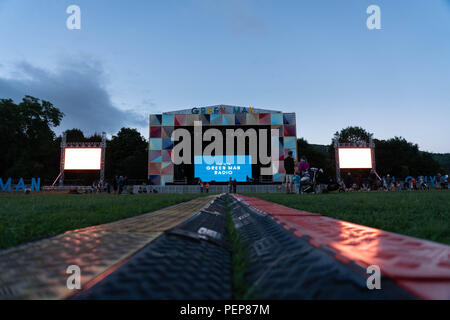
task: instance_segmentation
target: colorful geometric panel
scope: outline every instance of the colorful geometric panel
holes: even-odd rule
[[[287,136],[294,137],[296,136],[296,126],[294,125],[284,125],[284,136],[287,137]]]
[[[272,113],[271,116],[271,124],[274,125],[282,125],[283,123],[283,114],[281,113]]]
[[[295,125],[295,113],[284,113],[283,116],[283,124],[294,125]]]
[[[174,115],[172,114],[163,114],[162,117],[162,125],[165,126],[174,126]]]
[[[172,150],[162,150],[162,161],[165,162],[169,162],[173,160],[171,158]]]
[[[279,148],[280,154],[284,154],[284,141],[283,137],[280,137],[278,138],[279,142]]]
[[[189,126],[194,126],[194,122],[200,120],[200,118],[198,114],[190,114],[188,115],[187,116],[186,125]]]
[[[161,162],[162,160],[162,151],[160,150],[150,150],[149,157],[149,161],[152,162]]]
[[[173,126],[166,126],[162,127],[162,138],[171,138],[172,136],[172,135],[174,128]]]
[[[158,114],[153,114],[155,115],[150,115],[150,126],[161,126],[161,124],[162,116]]]
[[[286,172],[284,166],[284,161],[279,161],[278,166],[278,173],[282,173],[284,174]]]
[[[186,126],[187,120],[187,115],[185,114],[178,114],[180,115],[175,115],[174,124],[176,126]]]
[[[162,139],[160,138],[150,138],[150,150],[162,150]]]
[[[150,174],[149,179],[150,184],[155,185],[160,185],[161,183],[161,176],[159,175],[151,175]]]
[[[290,137],[284,137],[284,148],[287,149],[295,149],[297,145],[297,142],[296,137],[288,136]]]
[[[161,138],[161,127],[159,126],[151,126],[150,129],[150,138]]]
[[[209,126],[210,124],[210,115],[208,114],[201,114],[200,117],[200,121],[202,121],[202,125],[205,126]]]
[[[235,118],[234,114],[223,114],[222,117],[222,124],[225,125],[235,125]]]
[[[173,140],[172,142],[171,138],[163,138],[162,141],[162,149],[165,150],[172,150],[174,145]]]
[[[210,117],[210,124],[213,125],[222,125],[222,115],[220,114],[211,114]]]
[[[173,175],[174,173],[174,166],[172,162],[163,162],[162,165],[161,174],[166,175]]]
[[[149,162],[149,174],[152,175],[160,175],[161,173],[161,162]]]
[[[161,177],[161,182],[164,186],[167,183],[173,183],[173,175],[164,175],[162,176]]]
[[[258,114],[248,113],[246,115],[246,124],[249,125],[257,125],[258,123]]]
[[[262,113],[258,114],[259,118],[258,123],[260,125],[271,125],[271,114],[269,113]]]
[[[279,137],[283,137],[284,133],[283,126],[281,125],[273,125],[272,124],[271,129],[277,129],[279,130],[278,135]]]
[[[235,114],[235,124],[238,125],[246,125],[246,114]]]

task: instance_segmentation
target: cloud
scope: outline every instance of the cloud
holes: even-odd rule
[[[60,129],[78,128],[88,133],[101,132],[116,133],[122,126],[141,127],[147,126],[146,117],[133,110],[125,111],[114,105],[106,88],[107,78],[100,63],[92,59],[82,60],[68,60],[63,64],[58,65],[55,70],[49,70],[37,67],[25,62],[18,63],[9,77],[0,76],[0,98],[11,98],[18,102],[26,95],[50,101],[56,107],[65,113]]]

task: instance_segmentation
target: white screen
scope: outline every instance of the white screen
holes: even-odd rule
[[[372,159],[371,148],[338,148],[339,156],[339,167],[342,169],[372,169]]]
[[[101,170],[101,156],[102,148],[65,148],[65,155],[64,170]]]

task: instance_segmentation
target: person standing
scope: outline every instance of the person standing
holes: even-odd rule
[[[352,188],[353,183],[353,179],[351,174],[349,171],[346,176],[344,178],[344,182],[346,190],[346,191],[350,191]]]
[[[286,189],[286,193],[289,194],[293,193],[293,178],[295,171],[295,162],[293,158],[293,152],[289,151],[287,156],[284,160],[285,175]]]
[[[233,181],[233,193],[236,193],[237,187],[237,181],[235,178]]]
[[[124,181],[122,176],[121,175],[118,179],[118,193],[119,195],[122,194],[123,190],[123,183]]]
[[[302,177],[306,171],[307,172],[310,168],[310,165],[305,157],[302,156],[299,163],[298,168],[299,173],[300,177]]]
[[[209,192],[210,185],[208,181],[205,186],[206,190],[206,193],[210,193]]]
[[[232,188],[233,184],[232,179],[230,176],[228,185],[229,191],[229,193],[232,193]]]
[[[442,189],[442,175],[439,173],[438,173],[435,179],[436,179],[436,189]]]
[[[118,176],[116,175],[113,180],[113,192],[116,193],[118,188]]]

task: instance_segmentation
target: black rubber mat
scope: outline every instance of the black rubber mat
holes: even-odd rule
[[[231,257],[228,248],[228,234],[226,228],[226,222],[224,204],[224,198],[217,200],[208,207],[184,223],[166,232],[143,249],[115,271],[105,278],[87,290],[73,298],[78,299],[181,299],[185,300],[210,299],[231,299]]]
[[[280,226],[269,216],[257,211],[237,200],[232,198],[230,202],[231,215],[236,228],[248,250],[249,258],[249,265],[246,273],[248,281],[247,285],[252,289],[252,296],[261,299],[413,299],[411,295],[394,284],[389,278],[381,277],[382,290],[369,290],[366,285],[367,277],[366,271],[354,264],[346,265],[336,260],[327,248],[316,248],[309,244],[307,239],[298,238]]]
[[[224,248],[229,249],[229,242],[226,219],[227,210],[226,208],[225,197],[220,197],[214,201],[211,205],[204,209],[187,221],[165,232],[168,234],[183,236],[199,240],[205,240],[223,247]]]

